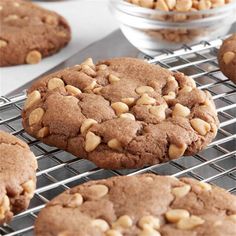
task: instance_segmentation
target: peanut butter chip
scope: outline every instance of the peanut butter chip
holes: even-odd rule
[[[161,104],[163,105],[155,106],[150,107],[149,112],[155,116],[160,120],[164,120],[166,117],[165,111],[168,106],[165,104]]]
[[[199,185],[200,186],[202,190],[207,191],[211,191],[212,190],[212,186],[210,184],[202,182],[200,182]]]
[[[3,48],[7,46],[7,42],[5,40],[1,40],[0,38],[0,48]]]
[[[165,1],[166,0],[159,0],[156,2],[155,9],[156,9],[164,11],[168,11],[169,9]]]
[[[29,118],[29,125],[31,126],[39,123],[42,119],[45,112],[44,111],[42,108],[38,108],[34,110],[30,113]]]
[[[236,54],[233,52],[229,52],[231,51],[224,53],[223,58],[224,63],[227,65],[230,63],[231,63],[231,61],[235,58]]]
[[[159,232],[148,225],[145,225],[145,228],[137,235],[140,236],[161,236],[161,234]]]
[[[105,220],[101,219],[96,219],[92,221],[91,224],[93,227],[97,227],[98,228],[103,232],[107,231],[110,227],[109,226],[107,222]]]
[[[91,195],[89,197],[92,199],[98,199],[104,197],[109,191],[108,187],[104,185],[100,184],[95,184],[97,185],[92,185],[88,187],[91,192]]]
[[[43,138],[49,135],[49,128],[48,127],[44,127],[42,128],[38,131],[37,135],[39,138]]]
[[[108,79],[111,84],[113,84],[119,81],[121,81],[119,80],[121,79],[116,76],[112,74],[110,74]]]
[[[35,182],[32,180],[30,180],[22,184],[22,186],[24,190],[24,194],[25,194],[30,198],[32,198],[33,197],[36,186]]]
[[[116,139],[112,139],[107,143],[110,148],[120,151],[122,150],[122,146],[120,142]]]
[[[49,15],[47,17],[46,15],[45,21],[46,23],[52,25],[56,26],[58,23],[58,19],[56,17]]]
[[[133,105],[135,101],[135,99],[131,97],[129,98],[122,98],[121,101],[129,106]]]
[[[112,230],[114,229],[106,231],[105,235],[108,236],[123,236],[123,234],[117,230]]]
[[[96,148],[101,142],[101,137],[100,137],[89,131],[86,135],[85,146],[85,150],[88,152],[90,152],[96,149]]]
[[[3,9],[2,5],[1,7],[0,5],[0,11],[4,10]]]
[[[177,187],[173,188],[172,190],[172,194],[179,198],[186,196],[190,191],[191,190],[191,186],[189,185],[183,185],[185,186]]]
[[[81,90],[71,85],[66,85],[65,88],[68,93],[72,95],[76,95],[75,96],[81,93]]]
[[[205,220],[204,220],[201,218],[197,216],[194,216],[194,215],[189,218],[181,218],[177,223],[177,227],[178,229],[189,230],[194,228],[200,225],[204,224]]]
[[[184,153],[187,148],[187,145],[185,144],[180,145],[182,146],[178,146],[174,144],[170,144],[170,146],[168,152],[170,159],[176,159],[181,156],[183,156]]]
[[[138,99],[136,103],[138,105],[152,105],[156,103],[156,100],[148,95],[149,94],[144,93],[141,97],[141,98]]]
[[[155,216],[147,215],[149,216],[144,216],[139,220],[138,224],[140,228],[145,229],[145,228],[147,225],[151,227],[151,228],[158,229],[160,228],[160,221],[158,217],[153,217]]]
[[[32,50],[34,51],[31,51],[27,54],[26,59],[26,63],[29,64],[36,64],[40,62],[42,58],[42,54],[38,51],[36,50]]]
[[[184,218],[189,218],[190,215],[188,211],[183,209],[173,209],[168,211],[167,211],[165,215],[167,220],[172,223],[175,223]]]
[[[93,69],[95,69],[95,66],[93,61],[92,58],[87,58],[83,63],[82,61],[81,65],[86,65],[92,68]]]
[[[176,6],[175,6],[177,11],[184,12],[190,11],[190,10],[192,7],[192,0],[177,0],[176,2]]]
[[[93,81],[91,84],[84,88],[85,91],[89,90],[93,90],[97,85],[96,81]]]
[[[88,130],[88,129],[92,127],[92,125],[97,124],[97,121],[93,119],[89,119],[91,118],[84,120],[81,126],[80,130],[82,134],[86,133]]]
[[[94,69],[89,66],[90,65],[85,64],[80,65],[82,66],[82,71],[86,74],[93,77],[96,76],[96,72],[93,70]]]
[[[236,214],[232,214],[234,215],[231,215],[230,214],[229,219],[235,222],[236,224]]]
[[[136,87],[136,91],[135,89],[136,93],[137,93],[141,95],[141,94],[154,92],[154,89],[152,87],[148,86],[141,86],[137,88]]]
[[[177,116],[186,117],[190,115],[190,109],[188,107],[184,106],[179,103],[177,103],[174,108],[172,112],[172,116],[175,117]]]
[[[176,96],[175,92],[172,92],[172,91],[167,94],[169,95],[164,95],[163,97],[165,101],[169,101],[175,99],[176,97]]]
[[[179,92],[180,93],[188,93],[192,91],[192,87],[188,86],[184,86]]]
[[[10,201],[7,195],[5,195],[2,200],[0,206],[0,220],[4,219],[5,217],[5,213],[9,211],[10,211]]]
[[[48,85],[47,86],[49,90],[55,90],[53,89],[64,87],[65,84],[64,83],[62,79],[58,78],[53,78],[48,81]]]
[[[211,129],[211,128],[210,124],[203,120],[198,118],[193,118],[195,119],[190,120],[190,123],[194,130],[198,132],[200,135],[205,136]]]
[[[77,193],[73,194],[73,195],[70,201],[67,205],[68,207],[75,208],[80,206],[83,202],[83,198],[81,194]]]
[[[108,66],[104,64],[99,65],[97,66],[98,70],[106,70]]]
[[[112,103],[111,106],[114,110],[117,116],[118,115],[122,115],[120,114],[125,113],[129,111],[129,109],[128,105],[124,104],[126,103],[118,102],[114,102],[116,103]]]
[[[128,119],[135,120],[135,116],[133,114],[129,113],[126,113],[122,114],[118,117]]]
[[[19,19],[19,16],[14,14],[10,15],[9,15],[5,17],[3,21],[6,22]]]
[[[34,91],[28,95],[28,97],[25,102],[24,109],[28,109],[38,102],[40,101],[41,97],[41,95],[39,91],[36,90]]]
[[[130,216],[126,215],[122,215],[124,216],[120,216],[118,220],[112,224],[112,227],[113,229],[128,228],[132,226],[133,222]]]

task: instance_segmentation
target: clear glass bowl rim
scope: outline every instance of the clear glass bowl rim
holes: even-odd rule
[[[208,14],[215,14],[229,11],[233,11],[231,10],[234,9],[236,10],[236,0],[235,0],[230,3],[226,4],[223,6],[215,8],[208,10],[201,10],[192,12],[168,11],[161,11],[163,10],[145,8],[128,2],[124,0],[111,0],[109,1],[113,4],[118,4],[123,5],[125,9],[126,9],[130,12],[144,14],[151,14],[170,15],[174,15],[178,13],[179,14],[191,15]]]

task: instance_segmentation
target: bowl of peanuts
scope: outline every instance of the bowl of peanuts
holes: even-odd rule
[[[127,39],[137,48],[147,54],[153,56],[161,49],[175,49],[179,48],[183,45],[189,45],[218,38],[227,34],[236,20],[236,0],[110,0],[109,2],[112,13],[119,21],[121,30]]]

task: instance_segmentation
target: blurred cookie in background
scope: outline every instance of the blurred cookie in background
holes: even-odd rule
[[[45,9],[28,1],[18,0],[0,0],[0,26],[1,24],[0,33],[0,66],[8,66],[22,64],[35,64],[40,62],[43,58],[54,54],[67,45],[70,40],[71,36],[70,28],[67,22],[63,17],[56,13]]]
[[[218,58],[220,68],[223,74],[235,83],[236,83],[236,34],[233,35],[225,40],[222,45],[219,51]]]

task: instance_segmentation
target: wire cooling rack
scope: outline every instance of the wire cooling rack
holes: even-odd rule
[[[192,77],[196,82],[199,88],[208,90],[212,94],[217,107],[220,123],[218,134],[214,141],[203,151],[194,156],[184,157],[164,164],[133,170],[106,170],[97,168],[94,164],[86,160],[77,158],[68,153],[46,145],[28,135],[23,129],[21,123],[21,111],[25,98],[25,93],[9,98],[5,97],[0,97],[0,129],[11,133],[24,140],[30,145],[31,149],[36,155],[39,167],[37,173],[37,189],[28,209],[20,214],[16,215],[11,223],[0,227],[0,234],[5,235],[33,235],[33,225],[38,212],[42,209],[47,202],[60,193],[76,185],[92,180],[120,175],[132,175],[147,172],[155,173],[164,175],[183,176],[188,176],[223,187],[233,194],[236,194],[236,86],[219,72],[216,57],[218,49],[222,41],[218,40],[209,42],[203,42],[190,48],[186,46],[179,50],[175,51],[165,51],[160,55],[154,58],[146,57],[149,62],[158,64],[171,70],[178,70]]]

